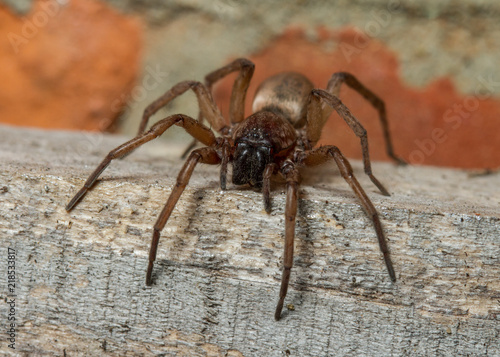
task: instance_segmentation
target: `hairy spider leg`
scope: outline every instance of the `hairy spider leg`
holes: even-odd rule
[[[229,118],[231,123],[239,123],[245,119],[244,113],[246,96],[250,82],[254,72],[255,66],[249,59],[239,58],[227,65],[208,74],[205,78],[205,84],[210,93],[214,83],[218,81],[231,73],[238,71],[239,73],[233,84],[230,101]]]
[[[386,109],[384,101],[377,96],[377,95],[367,88],[352,74],[345,72],[339,72],[333,74],[329,81],[328,80],[326,91],[334,96],[339,97],[340,87],[344,83],[357,92],[373,106],[378,111],[379,117],[383,132],[386,146],[386,151],[389,157],[393,159],[397,164],[404,165],[408,164],[404,160],[397,156],[396,156],[394,152],[387,119]]]
[[[217,140],[214,134],[209,128],[188,116],[180,114],[176,114],[163,119],[153,125],[149,131],[143,134],[139,134],[134,138],[112,150],[108,154],[100,164],[88,178],[84,185],[66,206],[66,210],[69,211],[77,204],[94,184],[97,179],[110,163],[114,159],[122,157],[131,152],[138,147],[154,139],[162,134],[174,124],[182,127],[192,136],[207,146],[215,145]]]
[[[352,114],[348,108],[344,105],[338,97],[330,94],[324,90],[318,89],[313,89],[309,98],[306,129],[306,135],[311,147],[314,147],[320,137],[323,126],[326,120],[321,114],[322,110],[322,100],[337,112],[342,119],[346,122],[356,135],[360,138],[363,157],[364,170],[371,180],[383,195],[389,196],[390,194],[372,173],[371,164],[369,156],[367,133],[366,130]]]
[[[396,277],[389,253],[385,237],[377,211],[369,198],[355,177],[351,165],[336,146],[324,146],[304,153],[300,163],[306,166],[314,166],[322,164],[333,158],[337,165],[343,178],[349,185],[359,199],[365,211],[373,223],[379,243],[380,249],[383,254],[384,260],[390,277],[393,282],[396,281]]]
[[[267,165],[266,166],[263,174],[263,178],[262,191],[264,203],[264,207],[267,213],[271,213],[271,208],[272,208],[270,191],[271,189],[271,177],[277,172],[278,166],[277,164],[272,162]]]
[[[166,224],[176,204],[189,181],[195,167],[198,163],[202,163],[214,165],[219,164],[221,160],[216,151],[216,150],[210,147],[204,147],[193,151],[188,158],[178,175],[176,183],[167,201],[154,226],[152,241],[150,247],[149,260],[146,277],[146,285],[152,285],[152,273],[154,262],[156,259],[157,250],[161,232]]]
[[[284,165],[281,170],[282,173],[286,180],[286,193],[287,191],[285,210],[285,237],[283,263],[283,271],[278,303],[275,312],[275,320],[279,320],[288,288],[293,260],[295,230],[298,194],[299,178],[299,170],[291,163],[288,165]]]
[[[238,58],[232,62],[212,72],[205,76],[205,86],[209,94],[212,95],[212,88],[215,83],[226,76],[234,72],[238,71],[239,73],[233,84],[230,101],[229,118],[231,123],[237,123],[243,121],[244,119],[245,100],[249,85],[254,72],[255,66],[252,62],[244,58]],[[185,150],[181,157],[185,157],[196,145],[196,140],[193,140]],[[204,116],[201,110],[198,117],[199,122],[203,122]]]
[[[147,106],[143,113],[137,136],[141,134],[145,131],[150,117],[167,104],[190,89],[194,92],[197,98],[201,115],[207,119],[212,129],[220,133],[227,128],[227,126],[223,117],[212,98],[211,94],[201,82],[195,81],[183,81],[175,85],[163,95]]]

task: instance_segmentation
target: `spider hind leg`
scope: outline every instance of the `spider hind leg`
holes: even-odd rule
[[[348,183],[351,188],[360,201],[364,209],[368,216],[372,221],[377,237],[380,249],[383,255],[386,267],[389,275],[392,281],[396,281],[396,277],[390,256],[384,232],[376,209],[354,175],[352,168],[350,164],[337,147],[333,146],[324,146],[305,153],[304,157],[302,158],[301,163],[306,166],[314,166],[322,164],[332,159],[334,159],[344,180]]]

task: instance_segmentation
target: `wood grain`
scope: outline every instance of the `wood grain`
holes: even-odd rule
[[[284,232],[284,189],[278,181],[273,188],[273,213],[265,214],[260,193],[230,185],[228,191],[219,191],[217,167],[199,166],[162,234],[152,287],[145,287],[145,271],[153,224],[167,198],[182,162],[178,157],[184,148],[152,143],[123,160],[113,162],[98,183],[71,213],[63,208],[107,152],[127,139],[99,134],[39,131],[1,126],[0,131],[0,222],[2,271],[6,271],[8,247],[16,249],[16,315],[18,326],[15,352],[2,343],[0,351],[14,355],[86,355],[249,356],[500,356],[500,174],[476,175],[463,171],[426,167],[400,167],[384,163],[374,163],[373,171],[393,195],[382,197],[366,177],[359,162],[352,162],[355,172],[381,215],[398,280],[392,284],[387,274],[372,225],[333,165],[305,174],[300,190],[295,257],[290,289],[285,304],[290,304],[281,321],[274,321],[273,313],[278,296]],[[5,272],[1,281],[3,299],[7,297]]]

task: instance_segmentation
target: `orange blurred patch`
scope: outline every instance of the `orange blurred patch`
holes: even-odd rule
[[[49,128],[100,130],[108,128],[119,115],[140,71],[140,55],[142,47],[142,26],[138,20],[121,15],[108,6],[97,1],[73,0],[63,4],[54,0],[37,0],[29,14],[24,17],[15,16],[4,6],[0,4],[0,77],[2,81],[0,88],[0,121],[8,124]]]
[[[338,31],[319,29],[317,41],[308,40],[303,30],[294,28],[287,30],[264,50],[249,57],[257,66],[249,91],[246,108],[247,116],[251,110],[251,103],[256,88],[260,82],[269,76],[279,72],[292,70],[306,74],[318,88],[324,88],[328,80],[334,72],[345,71],[352,73],[386,102],[390,128],[396,153],[412,164],[419,164],[469,168],[490,168],[500,166],[500,99],[491,97],[492,78],[477,78],[476,93],[466,95],[457,92],[450,78],[440,78],[421,89],[413,88],[401,81],[397,55],[379,41],[367,37],[352,28],[344,28]],[[388,160],[376,111],[361,97],[347,86],[343,86],[340,97],[368,131],[371,157],[376,160]],[[360,142],[339,116],[334,113],[326,125],[320,144],[332,144],[337,146],[349,157],[361,158]],[[223,112],[227,111],[234,76],[221,82],[215,89],[215,97]]]

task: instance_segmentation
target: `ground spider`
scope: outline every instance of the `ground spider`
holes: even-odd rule
[[[325,90],[315,89],[312,83],[303,75],[291,72],[278,74],[264,81],[257,90],[253,104],[253,114],[244,118],[244,106],[247,90],[254,71],[254,64],[246,59],[238,59],[207,75],[204,84],[196,81],[184,81],[177,84],[146,108],[136,137],[111,151],[85,182],[83,187],[66,206],[66,210],[71,210],[87,192],[112,160],[125,156],[141,145],[159,136],[173,125],[181,126],[196,140],[206,146],[193,150],[178,175],[176,183],[167,202],[155,223],[146,277],[146,285],[152,285],[152,271],[161,232],[164,227],[198,163],[220,165],[220,186],[225,190],[228,164],[232,164],[232,182],[236,185],[248,185],[262,189],[265,211],[271,212],[270,185],[271,176],[280,173],[286,181],[285,235],[282,278],[278,304],[275,311],[275,320],[280,319],[292,268],[299,179],[299,168],[320,165],[332,159],[336,162],[342,176],[351,187],[373,223],[389,275],[392,281],[396,280],[378,213],[354,175],[350,164],[336,146],[323,146],[313,149],[319,139],[324,125],[333,109],[341,116],[360,139],[363,157],[364,170],[383,195],[390,195],[372,173],[368,149],[367,132],[338,97],[343,82],[359,93],[377,109],[384,133],[388,155],[398,163],[405,163],[393,153],[383,101],[359,82],[354,76],[348,73],[336,73],[332,75]],[[154,124],[149,131],[145,132],[149,118],[172,100],[190,89],[197,95],[200,112],[198,120],[182,114],[171,115]],[[230,100],[229,124],[224,119],[214,101],[211,92],[214,83],[232,72],[240,72],[234,83]],[[213,129],[221,135],[217,138],[211,129],[202,123],[205,118]]]

